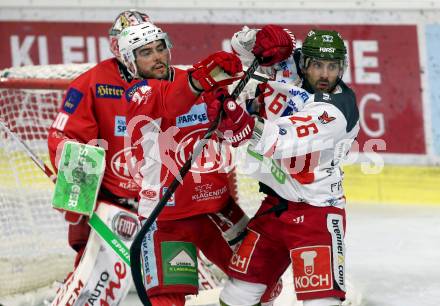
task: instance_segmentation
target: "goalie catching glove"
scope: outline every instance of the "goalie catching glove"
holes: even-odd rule
[[[190,83],[196,91],[209,91],[219,87],[230,85],[235,81],[240,79],[244,76],[242,65],[240,59],[234,54],[223,51],[219,51],[209,56],[205,59],[193,65],[193,68],[189,69]],[[195,84],[194,80],[198,82]]]
[[[224,112],[220,122],[217,128],[220,133],[219,137],[229,143],[234,147],[237,147],[251,138],[255,124],[255,119],[248,114],[229,94],[226,89],[221,88],[214,92],[209,92],[204,95],[204,100],[207,104],[207,109],[208,117],[211,122],[215,121],[223,108]]]

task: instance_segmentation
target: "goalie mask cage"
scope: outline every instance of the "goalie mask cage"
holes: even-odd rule
[[[17,142],[6,134],[0,126],[0,272],[0,303],[11,298],[15,301],[18,296],[28,295],[24,300],[35,302],[36,290],[50,286],[56,281],[62,281],[73,266],[74,253],[67,244],[67,224],[60,213],[51,208],[51,199],[54,186],[50,180],[33,162]],[[92,64],[31,66],[12,68],[0,71],[0,119],[24,142],[31,148],[34,153],[48,165],[50,165],[47,146],[47,132],[55,117],[63,99],[64,92],[71,80],[93,66]],[[239,176],[237,194],[244,209],[250,214],[255,211],[261,200],[257,185],[253,180]]]

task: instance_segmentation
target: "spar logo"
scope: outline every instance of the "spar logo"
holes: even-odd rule
[[[126,159],[126,155],[129,151],[133,149],[133,147],[129,147],[121,150],[114,154],[112,158],[110,163],[111,165],[111,170],[117,177],[128,180],[132,180],[132,178],[129,172],[128,164]],[[132,165],[136,165],[136,160],[133,156],[132,161]]]
[[[296,293],[314,292],[328,290],[333,288],[333,283],[331,263],[330,246],[311,246],[291,250],[291,256],[294,272],[294,282]]]
[[[139,225],[138,220],[133,216],[127,213],[123,212],[118,212],[120,213],[116,214],[112,221],[112,228],[114,232],[118,234],[119,237],[123,240],[127,241],[131,241],[134,237],[137,232]]]
[[[227,146],[221,146],[217,140],[211,139],[210,138],[201,153],[194,162],[190,171],[194,173],[207,173],[217,171],[230,163],[231,159],[231,152]],[[176,161],[179,166],[182,167],[186,160],[190,158],[190,155],[203,137],[207,130],[207,128],[201,128],[203,129],[194,130],[183,138],[179,143],[176,149]]]

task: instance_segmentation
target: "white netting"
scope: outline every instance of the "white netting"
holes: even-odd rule
[[[19,144],[11,138],[0,127],[0,246],[0,298],[14,294],[22,293],[52,284],[56,280],[62,280],[72,266],[73,252],[68,248],[66,225],[60,213],[52,209],[50,204],[53,184],[23,151]],[[47,129],[54,119],[58,108],[62,100],[63,90],[8,88],[0,88],[0,119],[42,159],[48,164],[47,141]],[[27,80],[31,81],[35,78],[58,78],[71,79],[92,65],[67,66],[55,65],[54,66],[13,68],[1,71],[0,76]]]

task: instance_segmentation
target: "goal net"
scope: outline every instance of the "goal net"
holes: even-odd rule
[[[51,208],[51,199],[54,185],[24,152],[19,143],[7,135],[0,125],[0,245],[0,302],[6,297],[19,295],[49,286],[56,280],[62,281],[72,267],[74,254],[67,244],[67,225],[60,213]],[[71,80],[93,66],[91,64],[32,66],[6,69],[0,72],[0,119],[41,159],[50,166],[47,146],[47,132],[55,117],[62,101],[64,92]],[[238,183],[238,197],[249,202],[248,209],[255,210],[260,199],[255,181],[239,176]]]
[[[50,204],[53,184],[22,150],[19,143],[10,137],[0,127],[0,272],[0,298],[27,292],[50,285],[56,280],[62,280],[71,268],[74,254],[67,245],[67,227],[60,213],[52,209]],[[54,65],[42,67],[35,66],[9,69],[0,72],[0,119],[42,159],[49,165],[46,139],[48,128],[54,119],[62,99],[63,93],[70,80],[92,65]]]

